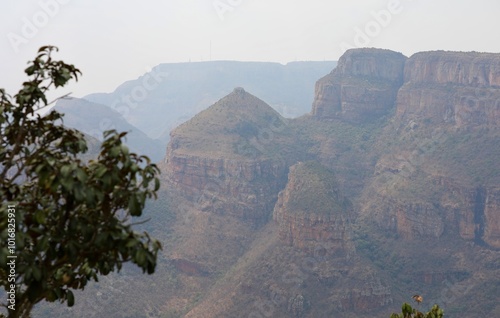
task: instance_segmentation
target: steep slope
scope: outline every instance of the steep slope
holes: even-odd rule
[[[423,295],[425,300],[418,307],[424,310],[437,303],[445,309],[446,317],[496,317],[500,315],[500,250],[498,246],[500,187],[498,104],[498,54],[443,52],[422,52],[407,59],[399,53],[376,49],[359,49],[346,52],[335,71],[318,82],[311,114],[290,120],[285,119],[258,98],[238,88],[172,132],[165,159],[160,163],[164,178],[162,200],[148,207],[152,223],[143,227],[165,241],[157,276],[147,280],[133,272],[111,277],[108,284],[92,289],[89,298],[75,309],[84,314],[86,306],[94,309],[94,316],[119,317],[298,317],[302,318],[325,317],[388,317],[415,293]]]
[[[355,49],[347,51],[339,60],[338,66],[329,74],[319,80],[316,84],[316,90],[311,115],[318,119],[325,120],[336,118],[340,118],[345,121],[357,123],[376,119],[388,113],[392,109],[398,89],[403,84],[403,70],[406,57],[399,53],[387,50],[375,49]]]
[[[276,224],[269,224],[256,234],[256,238],[248,250],[239,260],[232,270],[225,275],[202,302],[188,312],[185,317],[284,317],[329,317],[333,316],[358,317],[362,314],[379,312],[393,301],[389,288],[382,283],[380,278],[384,276],[364,259],[356,254],[353,237],[353,226],[354,216],[351,203],[337,190],[335,177],[331,171],[315,162],[302,162],[291,166],[286,187],[280,194],[274,210],[274,219]]]
[[[393,123],[386,128],[379,143],[384,143],[391,137],[392,143],[378,162],[373,186],[368,191],[378,192],[377,196],[391,202],[390,212],[375,213],[380,224],[398,231],[403,237],[412,238],[427,234],[437,238],[447,233],[459,234],[463,238],[485,243],[495,248],[500,248],[500,207],[496,204],[500,182],[500,168],[497,164],[500,150],[496,141],[500,136],[500,120],[498,116],[500,95],[500,56],[492,54],[430,52],[416,54],[408,60],[405,69],[405,83],[398,93],[396,115]]]
[[[314,93],[311,89],[318,78],[330,72],[336,63],[331,61],[319,62],[293,62],[283,65],[277,63],[257,62],[214,61],[206,62],[172,63],[160,64],[147,73],[135,80],[128,81],[120,86],[112,93],[102,93],[89,95],[84,98],[97,103],[104,104],[120,112],[129,122],[143,131],[152,138],[159,138],[166,143],[171,130],[232,91],[233,87],[244,87],[266,101],[276,110],[286,117],[297,117],[307,112]]]
[[[414,119],[428,123],[448,126],[452,125],[457,128],[483,125],[497,127],[500,121],[500,64],[500,58],[499,54],[446,52],[437,51],[417,53],[408,60],[405,67],[405,84],[398,93],[397,110],[397,118],[401,121],[408,122]]]
[[[354,216],[351,203],[339,193],[333,173],[316,162],[301,163],[291,166],[287,186],[280,194],[274,210],[274,219],[280,226],[279,235],[281,240],[287,244],[294,246],[311,255],[319,252],[314,249],[322,241],[322,253],[329,255],[348,255],[354,252],[354,245],[347,246],[350,242],[350,229]]]
[[[455,84],[444,75],[434,75],[439,79],[447,78],[442,84],[430,77],[428,85],[407,74],[417,74],[421,67],[437,72],[445,69],[457,59],[463,65],[469,64],[469,71],[486,68],[473,65],[475,57],[483,64],[488,64],[493,71],[482,76],[494,84],[494,65],[496,56],[442,52],[421,53],[407,60],[398,53],[369,49],[349,52],[339,62],[340,70],[332,73],[345,72],[349,65],[373,65],[353,68],[355,81],[346,84],[363,90],[379,85],[377,66],[387,71],[387,56],[395,57],[399,82],[384,92],[379,104],[374,103],[371,94],[353,94],[359,107],[350,107],[338,113],[338,103],[324,98],[324,90],[318,90],[314,105],[323,110],[290,122],[290,129],[301,132],[301,141],[307,140],[305,151],[335,172],[338,189],[344,190],[353,203],[355,219],[331,218],[330,212],[338,205],[338,191],[328,192],[328,169],[303,163],[291,167],[287,186],[280,194],[274,213],[277,224],[269,224],[259,232],[247,251],[186,317],[237,317],[244,316],[267,317],[385,317],[415,293],[424,294],[424,307],[439,303],[451,318],[459,314],[495,315],[500,309],[497,305],[500,285],[500,254],[496,246],[499,213],[497,204],[498,172],[498,132],[495,121],[484,117],[495,113],[494,103],[483,99],[475,108],[485,106],[481,121],[473,120],[466,125],[461,121],[450,121],[440,116],[440,107],[446,107],[449,97],[459,94],[468,99],[476,97],[466,92],[487,90],[495,97],[497,87],[486,82],[476,87],[457,78]],[[434,60],[436,53],[441,62],[430,67],[417,63],[413,59]],[[352,174],[358,167],[361,177]],[[465,73],[466,78],[473,78],[477,75]],[[325,82],[323,78],[318,83],[321,88]],[[483,58],[494,58],[487,63]],[[367,72],[367,77],[358,73]]]
[[[168,182],[175,185],[189,199],[206,205],[206,209],[216,213],[228,213],[258,223],[265,223],[268,219],[278,192],[285,186],[287,169],[291,161],[296,160],[292,145],[293,137],[286,120],[264,102],[240,88],[236,88],[233,92],[179,127],[172,131],[165,161],[161,165]]]
[[[367,184],[360,199],[360,225],[368,229],[373,259],[381,262],[389,255],[398,255],[405,266],[390,267],[401,284],[404,289],[417,288],[443,305],[451,316],[459,312],[472,313],[480,307],[497,302],[500,285],[499,259],[500,211],[498,200],[500,177],[499,154],[500,122],[497,117],[500,94],[499,54],[444,52],[421,52],[409,58],[405,66],[405,81],[397,95],[395,116],[384,129],[377,141],[378,159],[373,177]],[[409,261],[410,256],[403,247],[410,248],[419,258]],[[387,239],[398,240],[400,244],[388,244]],[[490,313],[499,312],[493,305]],[[467,309],[460,306],[467,303]]]
[[[114,129],[120,132],[124,131],[128,132],[126,141],[128,146],[134,151],[142,155],[147,155],[155,162],[160,161],[164,154],[164,147],[161,142],[152,139],[147,136],[141,131],[127,122],[119,113],[101,104],[90,102],[84,99],[72,98],[66,98],[58,101],[54,109],[64,114],[63,122],[66,126],[77,129],[102,141],[104,131]]]

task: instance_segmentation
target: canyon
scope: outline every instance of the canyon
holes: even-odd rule
[[[132,278],[128,291],[155,295],[145,301],[153,312],[169,317],[388,317],[415,294],[424,295],[424,309],[436,303],[444,308],[447,317],[500,316],[500,143],[500,54],[434,51],[417,53],[410,57],[388,50],[364,48],[347,50],[332,71],[317,81],[310,113],[296,118],[286,118],[245,88],[237,87],[232,92],[171,131],[164,157],[158,164],[162,172],[162,192],[158,201],[148,206],[147,215],[155,222],[141,227],[164,240],[158,279],[147,283]],[[122,303],[122,310],[138,315],[138,308]],[[101,310],[110,317],[118,317],[108,309]]]
[[[399,53],[376,49],[356,49],[345,52],[334,71],[317,81],[311,113],[293,120],[274,119],[282,129],[274,133],[269,122],[246,127],[251,140],[266,130],[273,133],[271,140],[275,149],[263,148],[249,162],[249,155],[242,158],[235,152],[215,155],[221,146],[214,145],[207,151],[190,158],[185,148],[200,149],[192,145],[203,136],[189,139],[174,129],[164,165],[168,180],[190,198],[205,196],[207,185],[226,180],[218,191],[209,191],[212,204],[203,202],[203,210],[220,208],[247,222],[247,215],[259,215],[261,228],[272,228],[273,244],[260,254],[290,260],[305,260],[312,263],[309,268],[278,267],[277,260],[250,264],[252,275],[270,277],[268,282],[241,274],[248,282],[240,286],[230,274],[224,287],[232,292],[223,296],[215,289],[188,313],[186,317],[230,317],[253,312],[248,299],[274,299],[273,290],[286,299],[269,307],[273,317],[315,317],[334,314],[346,317],[362,317],[369,312],[380,312],[404,300],[401,290],[423,291],[434,302],[447,301],[442,295],[443,284],[470,285],[468,291],[455,296],[463,300],[471,294],[496,301],[481,291],[483,281],[479,276],[498,277],[498,268],[488,266],[488,261],[498,258],[500,210],[498,204],[499,172],[498,159],[499,149],[494,140],[499,136],[500,78],[499,55],[482,53],[422,52],[408,58]],[[214,294],[224,301],[224,311],[209,304]],[[488,253],[488,257],[473,265],[464,255],[477,258],[476,253]],[[288,275],[298,278],[299,286],[287,286],[290,281],[275,279]],[[213,142],[224,143],[217,133],[204,133],[215,141],[204,141],[204,146]],[[235,106],[249,97],[234,101],[234,93],[227,97]],[[292,305],[297,296],[301,299],[300,310]],[[196,123],[213,126],[219,119]],[[239,212],[241,204],[248,209],[246,214]],[[470,300],[471,308],[478,309],[478,304]],[[253,252],[251,246],[241,258]],[[293,147],[292,155],[282,154]],[[240,257],[233,266],[242,266]],[[219,120],[232,128],[229,120]],[[239,149],[232,139],[233,149]],[[228,203],[222,208],[218,202]],[[218,103],[229,103],[224,98]]]

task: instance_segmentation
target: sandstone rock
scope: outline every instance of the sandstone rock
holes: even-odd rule
[[[337,191],[333,174],[321,165],[313,162],[299,163],[291,167],[286,188],[280,194],[274,210],[274,219],[279,225],[279,231],[280,239],[285,243],[296,247],[311,255],[323,254],[348,259],[354,251],[351,240],[352,206],[350,202]]]
[[[332,72],[321,79],[316,84],[316,91],[312,109],[312,115],[319,120],[338,118],[352,122],[361,122],[378,118],[386,114],[393,108],[397,92],[403,81],[403,68],[406,57],[399,53],[387,50],[375,49],[354,49],[348,51],[340,58],[337,66]]]
[[[477,161],[484,147],[498,148],[495,141],[498,118],[496,55],[472,53],[424,52],[407,59],[399,53],[373,49],[349,50],[331,74],[318,81],[312,116],[305,116],[300,127],[310,145],[308,151],[341,176],[337,178],[326,167],[308,162],[293,165],[296,161],[283,155],[281,147],[290,147],[284,132],[297,121],[286,122],[242,89],[236,89],[233,94],[172,133],[172,137],[162,169],[167,180],[200,208],[199,215],[226,220],[210,213],[229,214],[260,224],[265,223],[273,206],[275,223],[259,229],[259,236],[273,244],[254,243],[224,280],[225,289],[213,288],[204,302],[190,312],[189,317],[209,317],[253,315],[280,317],[322,316],[327,308],[334,315],[364,317],[384,315],[408,298],[399,291],[413,288],[426,290],[426,299],[441,299],[451,293],[455,303],[446,304],[455,310],[478,295],[484,298],[498,281],[489,279],[498,276],[498,250],[500,246],[500,193],[496,173],[498,152],[487,152],[488,160]],[[395,108],[397,113],[385,123],[371,122],[376,128],[368,131],[380,134],[373,148],[363,147],[353,151],[366,132],[349,128],[386,114]],[[359,192],[342,189],[350,196],[348,201],[340,192],[336,184],[352,177],[353,170],[363,175]],[[257,150],[251,142],[265,131],[275,134],[270,143],[261,143]],[[189,279],[202,279],[192,267],[183,263],[183,268]],[[462,172],[471,171],[483,165],[481,174]],[[362,160],[370,161],[359,169],[355,165]],[[215,226],[206,233],[218,232],[220,227]],[[348,159],[339,160],[341,154],[349,154]],[[349,138],[348,134],[359,135],[359,139]],[[488,139],[480,138],[489,132]],[[464,147],[467,138],[472,141]]]
[[[208,276],[209,272],[200,264],[188,260],[182,259],[173,259],[171,261],[175,268],[182,273],[183,273],[190,276]]]
[[[426,86],[431,86],[435,84],[455,84],[467,86],[485,86],[500,87],[500,55],[489,53],[465,52],[432,51],[430,52],[420,52],[415,54],[408,59],[405,66],[405,82],[409,82],[413,84],[423,84]]]
[[[498,249],[500,248],[500,188],[491,188],[486,191],[484,215],[484,233],[483,238],[485,242],[489,245]]]
[[[342,292],[335,290],[333,294],[330,298],[332,303],[336,305],[337,309],[341,312],[347,312],[366,313],[374,311],[387,305],[393,303],[393,298],[391,292],[390,287],[383,284],[381,280],[372,274],[358,273],[361,277],[351,277],[351,281],[356,281],[355,287],[343,290]],[[370,272],[369,268],[364,270]]]
[[[438,51],[434,52],[423,52],[415,54],[406,61],[404,75],[404,84],[398,93],[397,102],[397,115],[399,119],[405,122],[412,120],[425,121],[431,124],[448,124],[458,127],[483,124],[497,126],[500,121],[500,55],[485,53],[466,53]]]
[[[285,185],[289,158],[281,155],[274,145],[286,129],[286,122],[278,113],[265,103],[241,88],[236,88],[233,92],[173,131],[164,162],[160,166],[167,182],[176,188],[200,209],[204,211],[221,214],[228,213],[256,224],[261,224],[266,222],[274,206],[278,193]]]
[[[407,240],[423,238],[438,238],[445,234],[460,237],[465,240],[473,241],[478,244],[499,248],[499,236],[500,206],[499,202],[500,190],[496,187],[478,187],[468,186],[455,180],[451,177],[428,175],[426,179],[429,193],[422,192],[417,189],[417,178],[414,173],[407,175],[399,168],[393,169],[378,166],[380,177],[390,181],[398,191],[385,193],[377,186],[369,192],[365,193],[365,200],[364,213],[370,213],[369,218],[375,220],[379,226],[385,230],[396,232],[401,237]],[[418,197],[407,197],[401,198],[398,194],[416,192]],[[398,167],[396,163],[385,162],[384,165]],[[377,200],[372,199],[377,196]]]
[[[296,296],[290,298],[288,302],[288,310],[291,315],[291,317],[297,318],[301,318],[306,317],[306,311],[309,309],[310,305],[309,301],[305,299],[303,295],[299,294],[300,295],[294,295]]]

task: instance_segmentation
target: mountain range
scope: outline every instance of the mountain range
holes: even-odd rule
[[[241,86],[246,87],[265,99],[275,109],[286,117],[297,117],[309,111],[309,104],[313,97],[313,92],[310,88],[319,77],[327,73],[337,64],[333,61],[315,62],[292,62],[284,65],[277,63],[263,62],[214,61],[210,62],[168,63],[158,65],[137,79],[128,81],[118,87],[111,93],[97,93],[69,100],[60,100],[56,105],[56,109],[66,114],[65,125],[79,129],[92,136],[102,140],[102,133],[106,130],[115,128],[129,132],[128,144],[133,150],[149,156],[155,163],[163,158],[171,130],[230,92],[234,87]]]
[[[77,294],[77,304],[70,310],[40,305],[39,314],[51,312],[51,317],[77,316],[97,317],[388,317],[416,294],[423,295],[422,311],[436,303],[445,309],[445,317],[496,317],[500,315],[500,107],[500,54],[469,52],[422,51],[409,57],[390,50],[364,48],[347,50],[334,69],[316,82],[309,113],[293,118],[284,117],[248,86],[239,85],[231,92],[171,131],[165,157],[158,162],[162,173],[162,188],[159,200],[151,202],[144,213],[154,221],[137,227],[162,240],[164,247],[156,274],[146,278],[130,266]],[[168,124],[166,120],[162,124],[152,123],[149,133],[159,134]],[[93,102],[108,103],[103,96],[94,96]],[[198,91],[191,87],[182,87],[195,96]],[[142,118],[132,123],[141,128]]]

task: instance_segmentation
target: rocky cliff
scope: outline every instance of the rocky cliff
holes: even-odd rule
[[[285,185],[290,157],[280,152],[281,145],[276,147],[275,142],[284,142],[287,137],[287,123],[279,114],[261,100],[246,92],[241,88],[237,88],[230,94],[176,129],[171,132],[171,139],[167,149],[167,155],[161,166],[168,182],[178,188],[185,197],[201,206],[202,210],[222,214],[226,213],[258,223],[266,222],[273,208],[278,193]]]
[[[402,237],[409,240],[425,237],[439,238],[443,236],[456,235],[466,240],[500,249],[498,242],[500,215],[497,197],[500,173],[497,159],[500,152],[496,141],[500,135],[500,58],[499,54],[444,52],[418,52],[405,62],[404,82],[397,95],[395,116],[379,138],[378,148],[385,147],[377,163],[371,183],[365,190],[364,211],[372,216],[382,228],[396,231]]]
[[[185,197],[200,203],[205,211],[265,223],[274,205],[273,222],[260,227],[249,247],[199,303],[186,313],[186,317],[235,317],[239,316],[306,317],[339,316],[346,317],[387,316],[390,307],[405,301],[415,292],[422,292],[429,301],[442,303],[456,312],[462,303],[471,304],[471,313],[475,305],[469,298],[495,302],[498,298],[487,296],[498,291],[498,279],[491,283],[485,277],[498,277],[498,265],[499,223],[500,150],[496,141],[500,137],[496,117],[495,55],[437,52],[420,53],[408,59],[398,53],[373,48],[347,51],[333,72],[318,81],[311,115],[288,121],[269,111],[266,106],[240,88],[173,132],[163,169],[170,183],[183,192]],[[305,153],[317,162],[299,162],[299,153]],[[483,57],[494,58],[486,66],[478,66]],[[198,277],[182,266],[191,279]],[[292,147],[304,141],[305,147]]]
[[[453,179],[436,176],[429,173],[425,178],[429,193],[424,193],[420,187],[410,183],[419,177],[413,176],[402,178],[393,172],[381,173],[384,179],[393,182],[393,187],[398,187],[397,191],[386,188],[376,181],[378,190],[365,193],[365,212],[370,214],[370,218],[376,221],[379,226],[385,230],[395,232],[402,238],[406,240],[419,240],[423,238],[429,238],[438,239],[444,236],[451,236],[479,244],[496,248],[500,247],[498,240],[499,234],[498,225],[499,219],[498,188],[467,187],[456,183]],[[414,196],[402,195],[406,191],[414,192]],[[378,199],[373,199],[374,195]]]
[[[387,50],[375,49],[355,49],[347,51],[339,60],[337,67],[329,74],[322,78],[316,83],[315,96],[312,107],[312,116],[321,120],[337,118],[356,123],[379,118],[389,112],[394,106],[397,92],[403,81],[403,70],[406,57],[399,53]]]
[[[354,247],[351,239],[352,233],[353,212],[352,203],[339,193],[333,173],[323,166],[315,162],[299,163],[291,167],[288,178],[288,182],[285,189],[279,193],[278,199],[274,211],[274,219],[279,225],[279,237],[286,244],[297,247],[310,255],[317,253],[323,253],[330,256],[345,257],[349,258],[354,251]]]
[[[151,282],[132,278],[127,283],[141,302],[140,308],[154,308],[148,316],[197,317],[301,317],[387,317],[416,293],[424,295],[423,309],[437,303],[444,307],[448,316],[497,317],[500,313],[500,176],[496,92],[498,87],[496,66],[497,55],[473,53],[425,52],[407,58],[398,53],[373,48],[347,51],[333,72],[317,82],[312,114],[287,121],[259,99],[239,88],[173,131],[165,160],[161,164],[164,180],[162,187],[169,194],[166,204],[150,215],[168,221],[151,227],[166,246],[162,259],[168,260]],[[115,301],[124,307],[131,306],[120,294]],[[100,316],[110,316],[110,306],[99,306],[109,312]]]
[[[415,54],[406,61],[404,75],[404,86],[398,91],[397,104],[397,117],[404,122],[415,121],[422,121],[433,124],[447,124],[459,127],[484,125],[497,126],[500,122],[500,58],[499,54],[479,53],[438,52],[424,52]]]

